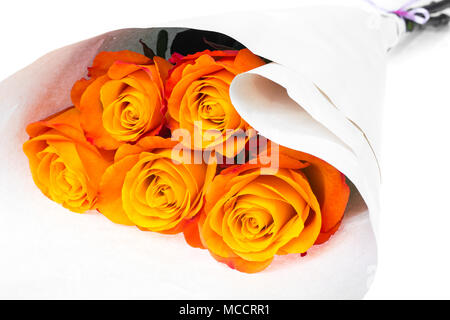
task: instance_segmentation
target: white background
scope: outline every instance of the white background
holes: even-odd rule
[[[379,262],[375,280],[366,297],[371,299],[398,298],[449,298],[450,278],[449,274],[450,266],[449,240],[450,210],[448,203],[450,196],[450,154],[447,139],[450,135],[450,60],[450,28],[437,32],[429,31],[407,36],[389,55],[386,100],[384,107],[382,163],[383,181],[382,187],[380,237],[378,242]],[[49,51],[123,26],[120,22],[123,16],[137,16],[141,22],[146,18],[151,24],[193,16],[245,9],[295,6],[296,1],[281,0],[275,1],[262,0],[256,1],[229,0],[225,1],[111,1],[10,1],[1,3],[0,35],[1,39],[0,62],[0,81]],[[388,9],[395,9],[402,4],[401,0],[377,0]],[[144,25],[131,25],[128,27],[147,27]]]

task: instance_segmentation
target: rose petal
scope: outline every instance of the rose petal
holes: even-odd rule
[[[135,52],[127,50],[115,52],[104,51],[99,53],[95,58],[92,65],[89,69],[88,77],[95,78],[104,75],[114,62],[119,61],[136,64],[147,64],[151,62],[151,60],[145,56]]]
[[[111,221],[119,224],[130,225],[135,225],[128,217],[123,208],[122,201],[122,188],[127,172],[140,160],[138,155],[123,156],[123,158],[107,168],[101,180],[99,191],[97,206],[98,210]]]

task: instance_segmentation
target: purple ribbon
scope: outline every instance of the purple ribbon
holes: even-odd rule
[[[423,25],[428,22],[430,18],[430,14],[428,10],[424,8],[407,9],[415,3],[421,0],[410,0],[399,9],[394,11],[389,11],[380,7],[371,0],[365,0],[370,4],[378,8],[383,11],[393,13],[402,18],[408,20],[412,21],[418,24]]]

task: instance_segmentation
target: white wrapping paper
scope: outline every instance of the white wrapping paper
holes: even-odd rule
[[[262,134],[280,144],[312,154],[325,160],[343,172],[353,184],[351,198],[341,228],[326,244],[312,248],[306,257],[295,255],[277,257],[270,267],[261,273],[250,275],[237,272],[215,261],[206,251],[188,247],[180,235],[168,236],[139,231],[135,228],[116,225],[97,213],[80,215],[69,212],[43,196],[33,183],[26,158],[21,149],[26,140],[25,125],[43,118],[70,105],[70,89],[74,82],[85,75],[86,69],[99,51],[128,49],[140,51],[139,39],[151,41],[155,34],[145,29],[128,29],[111,32],[52,52],[0,83],[0,153],[0,202],[2,206],[0,217],[0,244],[2,271],[0,275],[0,297],[77,298],[243,298],[252,299],[361,298],[368,289],[376,268],[376,247],[375,234],[378,216],[378,193],[380,180],[379,153],[380,146],[379,135],[386,53],[398,40],[403,31],[401,22],[396,16],[385,14],[358,1],[351,1],[352,5],[324,4],[315,0],[314,5],[304,1],[294,10],[234,14],[201,18],[151,27],[187,27],[224,33],[239,41],[254,52],[274,62],[239,76],[233,81],[230,92],[233,103],[243,118]]]

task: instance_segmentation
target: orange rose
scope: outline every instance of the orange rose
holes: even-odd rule
[[[185,154],[173,151],[177,142],[156,136],[150,136],[141,139],[136,145],[123,145],[117,151],[114,164],[106,170],[101,183],[98,207],[100,212],[114,222],[129,225],[136,225],[144,230],[166,233],[177,233],[182,231],[184,224],[197,215],[203,207],[203,192],[210,183],[215,173],[215,165],[197,164],[188,164],[185,158]],[[190,160],[193,162],[192,152],[188,150]]]
[[[292,253],[304,253],[313,245],[327,240],[336,230],[342,218],[349,196],[349,189],[342,174],[327,163],[310,155],[280,147],[279,170],[275,173],[261,175],[263,164],[248,164],[228,168],[216,176],[205,197],[205,213],[199,217],[198,236],[190,227],[190,233],[185,233],[188,242],[195,245],[199,238],[202,245],[207,248],[216,259],[240,271],[250,273],[261,271],[270,264],[274,256]]]
[[[238,131],[245,132],[250,126],[241,118],[231,103],[229,92],[229,86],[236,75],[250,70],[265,64],[262,60],[247,49],[237,51],[205,51],[184,57],[172,71],[166,85],[168,100],[168,112],[170,116],[169,122],[171,129],[186,129],[190,134],[190,141],[181,142],[188,147],[198,150],[215,149],[229,157],[233,157],[244,147],[246,140],[237,138],[238,142],[232,142],[232,147],[226,148],[225,142],[235,136]],[[195,135],[201,139],[194,139]]]
[[[33,178],[36,184],[45,195],[54,201],[73,211],[81,213],[87,210],[95,208],[99,183],[102,175],[111,162],[106,153],[102,153],[85,139],[80,124],[80,112],[72,107],[45,120],[30,124],[26,129],[31,139],[23,145],[23,149],[28,158]]]
[[[88,138],[98,147],[109,150],[117,149],[121,143],[137,141],[143,134],[152,135],[158,132],[161,127],[164,116],[164,82],[172,65],[160,57],[154,57],[153,60],[134,52],[126,51],[118,52],[102,52],[97,55],[89,72],[90,80],[82,79],[75,83],[71,94],[73,103],[81,111],[81,124]]]

